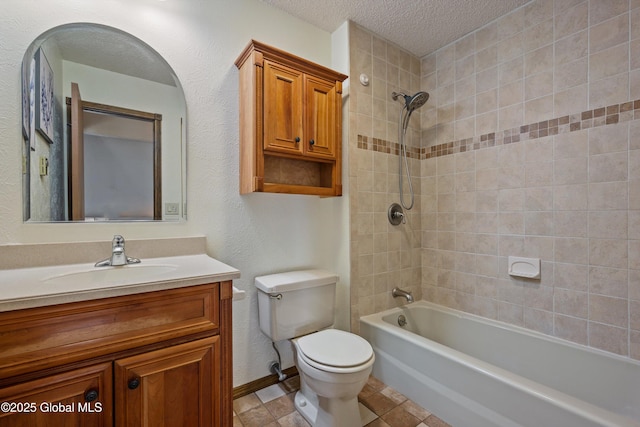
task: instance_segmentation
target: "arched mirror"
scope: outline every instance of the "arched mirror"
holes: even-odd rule
[[[118,29],[92,23],[75,23],[54,27],[40,36],[27,48],[22,65],[23,195],[24,220],[37,222],[100,221],[175,221],[186,217],[186,103],[181,84],[169,64],[151,47],[139,39]]]

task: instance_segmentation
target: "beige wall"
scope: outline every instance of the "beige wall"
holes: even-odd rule
[[[350,148],[357,153],[351,163],[359,185],[357,202],[372,211],[371,217],[352,213],[352,248],[353,278],[353,312],[364,314],[393,304],[383,297],[387,289],[376,285],[379,258],[377,236],[386,236],[387,262],[394,247],[390,241],[422,247],[422,268],[407,267],[404,271],[420,271],[422,298],[640,360],[640,114],[640,1],[564,1],[536,0],[420,60],[422,81],[409,89],[429,91],[432,97],[421,111],[420,173],[420,215],[407,230],[422,230],[419,238],[413,233],[382,232],[384,203],[393,198],[396,155],[383,155],[362,144],[357,148],[358,135],[396,142],[388,116],[392,102],[377,102],[375,84],[372,91],[372,115],[368,115],[359,92],[351,117],[359,132],[350,136]],[[542,280],[514,279],[507,274],[507,255],[542,258]],[[360,38],[354,49],[352,75],[370,68]],[[384,96],[388,97],[396,77],[390,76]],[[374,191],[387,184],[389,191]],[[386,121],[386,135],[379,127]]]

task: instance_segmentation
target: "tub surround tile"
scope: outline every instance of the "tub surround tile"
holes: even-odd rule
[[[371,184],[350,210],[354,230],[389,235],[386,254],[380,239],[371,252],[372,263],[351,278],[358,299],[352,303],[352,330],[358,331],[358,316],[380,307],[390,308],[398,303],[387,296],[386,284],[416,285],[405,282],[414,270],[421,284],[415,295],[441,304],[506,321],[583,344],[640,359],[640,333],[636,301],[640,301],[640,120],[640,0],[587,1],[583,0],[536,0],[419,60],[421,70],[414,87],[400,79],[400,53],[392,43],[379,41],[387,55],[375,54],[395,70],[379,77],[380,91],[368,98],[356,96],[368,90],[352,85],[350,110],[357,114],[356,103],[365,99],[373,104],[359,111],[371,111],[366,132],[353,125],[349,152],[351,165],[372,164],[372,155],[388,159],[385,170],[375,170]],[[414,92],[424,90],[431,94],[430,101],[413,115],[408,135],[410,164],[421,185],[414,210],[407,217],[420,219],[397,229],[387,225],[385,205],[398,200],[398,102],[390,100],[390,90]],[[525,289],[523,298],[505,291],[504,287],[516,289],[521,283],[507,281],[505,258],[510,255],[541,257],[543,261],[543,278]],[[393,252],[418,247],[417,265],[403,263]],[[360,226],[361,209],[370,209],[370,200],[375,200],[370,219],[378,228]],[[370,184],[368,175],[355,172],[350,187],[354,195],[359,177]],[[374,121],[386,125],[386,134],[375,130]],[[366,30],[354,25],[352,31],[370,34]],[[352,74],[359,75],[356,63],[352,60]]]

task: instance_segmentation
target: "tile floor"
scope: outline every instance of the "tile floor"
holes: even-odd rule
[[[429,412],[425,410],[392,388],[387,386],[377,379],[371,376],[359,396],[361,417],[363,421],[362,426],[371,427],[452,427]],[[309,425],[295,409],[293,401],[295,393],[299,388],[299,377],[295,376],[275,385],[270,386],[253,393],[234,400],[234,427],[309,427]]]

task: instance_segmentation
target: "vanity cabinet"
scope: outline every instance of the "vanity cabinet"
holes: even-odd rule
[[[0,412],[0,426],[25,427],[56,426],[85,426],[106,427],[113,426],[112,363],[102,363],[97,365],[73,370],[59,374],[17,384],[0,390],[0,404],[9,406],[3,408]]]
[[[174,426],[228,426],[232,424],[231,304],[233,291],[231,281],[209,284],[0,313],[0,402],[13,402],[15,412],[0,410],[0,426]]]
[[[259,42],[252,40],[236,61],[240,74],[240,193],[263,192],[273,192],[338,196],[342,194],[341,170],[342,164],[342,83],[347,76]]]
[[[211,402],[219,402],[220,384],[219,378],[220,368],[220,341],[218,336],[142,354],[115,361],[115,387],[116,425],[129,427],[140,426],[213,426],[217,415],[216,407]]]

